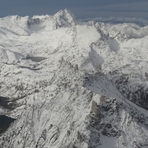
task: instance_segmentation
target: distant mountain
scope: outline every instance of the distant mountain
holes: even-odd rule
[[[91,18],[79,19],[82,21],[89,22],[87,21],[92,21],[93,20],[94,21],[108,23],[114,24],[129,23],[134,23],[142,27],[147,26],[148,24],[148,20],[143,18],[138,18],[134,17],[136,18],[121,17],[110,17],[106,18],[100,17],[96,17],[98,18]]]
[[[0,136],[0,147],[5,148],[148,148],[148,50],[148,24],[142,25],[138,23],[124,21],[119,23],[114,23],[110,20],[109,22],[96,20],[77,20],[71,12],[65,9],[58,12],[54,15],[36,16],[31,17],[9,16],[0,19],[0,94],[1,98],[7,98],[7,102],[0,103],[1,107],[0,111],[3,116],[11,117],[14,120]]]

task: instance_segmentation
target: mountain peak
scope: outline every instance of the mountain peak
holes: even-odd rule
[[[59,27],[64,26],[71,26],[75,25],[75,17],[69,10],[66,9],[62,10],[61,10],[54,15],[55,20],[56,18],[57,24]]]

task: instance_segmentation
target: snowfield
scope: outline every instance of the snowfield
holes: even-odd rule
[[[99,21],[99,19],[92,20],[77,20],[71,12],[65,9],[58,12],[54,15],[36,16],[31,17],[9,16],[0,19],[0,99],[3,97],[10,98],[8,104],[0,107],[0,114],[16,119],[4,132],[0,133],[0,147],[3,148],[148,148],[148,41],[148,28],[147,21],[142,19],[140,27],[140,19],[134,20],[125,19],[125,23],[115,23]]]

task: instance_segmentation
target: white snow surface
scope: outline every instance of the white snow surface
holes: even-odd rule
[[[136,84],[143,84],[146,90],[148,83],[146,75],[148,69],[148,26],[141,27],[133,23],[124,23],[116,24],[93,21],[77,21],[72,13],[66,9],[60,11],[53,16],[48,15],[28,17],[12,16],[5,17],[0,19],[0,96],[8,97],[16,102],[15,109],[9,111],[0,109],[0,114],[5,114],[17,119],[11,125],[5,133],[1,134],[0,139],[0,147],[5,148],[99,148],[144,148],[148,147],[148,111],[132,102],[118,90],[112,80],[115,76],[110,76],[109,73],[115,71],[121,72],[116,75],[128,74],[130,81],[129,87],[132,90],[136,89]],[[106,104],[110,104],[107,112],[105,109]],[[107,99],[101,100],[102,95]]]

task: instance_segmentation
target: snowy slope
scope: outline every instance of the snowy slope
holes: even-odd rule
[[[148,26],[141,27],[133,23],[124,23],[116,24],[93,21],[84,21],[76,20],[73,14],[67,10],[62,10],[53,15],[27,17],[11,16],[0,19],[0,96],[6,97],[10,98],[7,106],[1,107],[0,114],[4,114],[16,119],[11,125],[0,137],[0,147],[5,148],[42,148],[40,147],[49,148],[148,148],[148,73],[147,59],[148,55]]]

